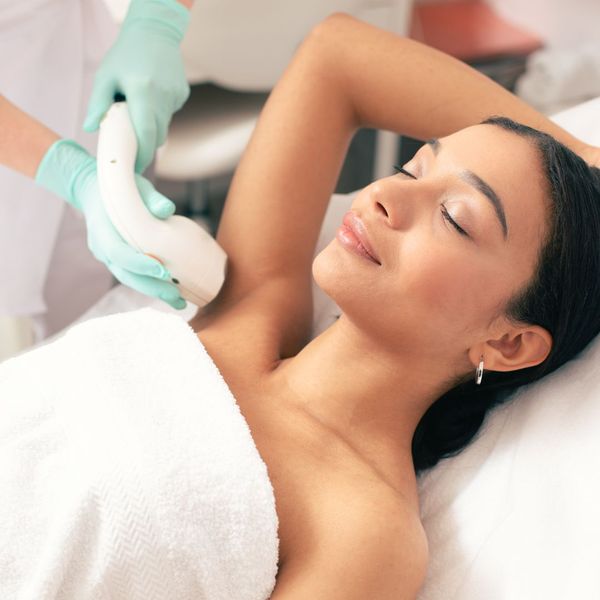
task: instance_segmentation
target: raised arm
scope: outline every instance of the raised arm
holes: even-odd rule
[[[494,114],[504,115],[548,132],[578,152],[583,152],[586,146],[495,83],[459,61],[416,42],[383,31],[345,15],[334,15],[316,27],[300,47],[292,62],[270,96],[232,183],[218,234],[218,240],[229,255],[230,267],[227,282],[219,301],[234,302],[260,287],[279,280],[284,286],[274,292],[272,314],[281,313],[281,327],[285,321],[310,323],[310,289],[312,256],[326,206],[333,191],[346,150],[354,132],[361,127],[377,127],[423,139],[449,134]]]
[[[342,15],[336,15],[325,25],[329,32],[331,60],[342,70],[346,89],[359,126],[386,129],[420,139],[443,136],[477,123],[492,115],[506,116],[527,125],[547,132],[576,152],[581,153],[587,146],[493,81],[467,65],[439,51],[407,38],[401,38]]]

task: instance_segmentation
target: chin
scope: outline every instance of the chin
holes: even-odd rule
[[[349,253],[334,240],[313,258],[312,273],[317,286],[336,303],[346,319],[372,340],[376,340],[378,345],[393,352],[398,348],[398,341],[403,340],[407,343],[418,343],[423,336],[423,325],[415,328],[415,323],[421,323],[415,316],[405,313],[406,306],[397,295],[400,291],[390,289],[380,271],[374,270],[368,265],[363,265],[362,260]]]
[[[338,290],[340,289],[343,277],[342,274],[343,270],[339,260],[332,248],[334,241],[332,241],[320,252],[315,257],[312,264],[312,273],[317,286],[337,303]]]
[[[370,328],[376,325],[376,317],[373,310],[374,302],[377,292],[373,285],[373,281],[368,278],[368,273],[361,269],[360,260],[350,255],[334,240],[314,258],[312,265],[312,273],[317,286],[336,303],[345,315],[362,328]]]

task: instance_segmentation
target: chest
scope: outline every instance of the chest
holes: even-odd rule
[[[398,497],[368,461],[346,442],[311,416],[294,401],[274,368],[281,356],[277,336],[277,328],[273,328],[267,319],[255,318],[256,313],[249,312],[239,317],[228,315],[189,323],[214,361],[231,390],[248,425],[258,451],[266,465],[273,488],[278,519],[279,551],[279,568],[296,554],[301,554],[336,521],[343,520],[348,501],[358,494],[376,506],[383,499],[396,501]]]
[[[369,475],[357,460],[334,435],[329,434],[308,415],[286,397],[285,392],[263,368],[269,361],[268,356],[261,356],[260,348],[265,347],[250,336],[240,339],[240,330],[232,331],[227,327],[196,329],[198,336],[215,362],[232,392],[249,427],[255,444],[267,468],[274,492],[278,522],[280,568],[294,553],[299,552],[327,526],[325,519],[329,507],[336,512],[345,494],[344,489],[352,485],[353,480],[364,487]]]

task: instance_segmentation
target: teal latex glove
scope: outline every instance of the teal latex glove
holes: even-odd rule
[[[176,309],[185,308],[186,304],[175,285],[170,283],[171,275],[158,261],[137,251],[127,244],[113,226],[102,204],[97,177],[96,160],[74,141],[68,140],[58,140],[49,149],[40,163],[35,178],[36,182],[60,196],[83,213],[87,227],[89,249],[98,260],[104,263],[114,276],[122,283],[144,294],[162,299]],[[136,175],[136,184],[146,206],[153,215],[163,219],[173,215],[175,207],[172,202],[157,191],[149,181],[140,175]]]
[[[97,72],[84,126],[85,131],[91,132],[97,129],[102,118],[113,102],[117,93],[125,96],[138,144],[135,169],[140,174],[150,163],[157,147],[164,143],[172,114],[181,107],[189,96],[190,89],[185,77],[180,49],[180,44],[189,21],[189,10],[175,0],[132,0],[117,40],[106,55]]]

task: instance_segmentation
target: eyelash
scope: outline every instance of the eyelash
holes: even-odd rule
[[[402,167],[398,165],[394,165],[393,167],[395,171],[401,173],[410,177],[413,179],[417,179],[415,176],[407,171]]]
[[[452,218],[446,208],[444,204],[442,204],[441,209],[443,217],[457,230],[460,235],[467,237],[470,235],[455,222]]]
[[[443,218],[453,226],[461,236],[469,237],[469,234],[456,223],[447,210],[444,204],[441,205],[441,210]],[[409,172],[402,167],[394,164],[394,170],[399,173],[406,175],[413,179],[418,179],[414,175]]]

